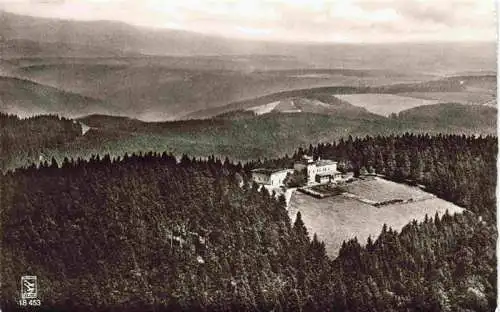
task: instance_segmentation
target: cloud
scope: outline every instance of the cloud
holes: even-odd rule
[[[154,27],[169,27],[226,36],[234,36],[274,40],[343,41],[381,41],[486,40],[494,40],[496,36],[496,25],[493,0],[289,0],[170,0],[1,0],[0,7],[16,13],[53,17],[83,19],[106,19],[123,21],[131,24]]]

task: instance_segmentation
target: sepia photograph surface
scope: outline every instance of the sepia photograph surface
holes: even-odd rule
[[[497,307],[496,210],[497,164],[497,2],[490,0],[0,0],[0,311],[210,311],[455,312],[492,312]]]

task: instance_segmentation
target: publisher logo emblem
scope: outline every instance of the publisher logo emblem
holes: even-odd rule
[[[21,298],[24,299],[33,299],[37,298],[37,292],[38,288],[37,281],[37,277],[35,276],[22,276],[21,279]]]

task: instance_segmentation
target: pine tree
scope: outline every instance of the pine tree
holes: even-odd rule
[[[305,226],[304,222],[302,221],[302,217],[300,211],[298,211],[296,217],[292,230],[294,241],[297,245],[298,248],[302,248],[303,246],[307,246],[309,243],[309,237],[307,229]]]

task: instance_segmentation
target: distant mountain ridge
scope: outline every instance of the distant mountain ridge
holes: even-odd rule
[[[24,48],[29,48],[30,45],[42,47],[46,44],[58,43],[70,51],[60,51],[49,49],[54,55],[86,55],[87,50],[77,53],[68,53],[79,47],[93,48],[101,51],[100,55],[106,56],[111,55],[117,56],[164,53],[168,50],[168,54],[179,54],[186,55],[188,50],[194,51],[198,48],[203,48],[207,54],[220,53],[228,50],[224,46],[224,40],[215,41],[213,37],[175,30],[157,30],[132,26],[121,22],[105,21],[79,21],[23,16],[0,11],[0,36],[1,42],[12,42],[14,47],[24,43]],[[44,55],[49,57],[51,52]]]
[[[75,117],[96,113],[131,117],[147,121],[176,120],[186,118],[207,118],[237,110],[265,111],[278,102],[271,111],[290,112],[333,113],[335,94],[355,94],[364,93],[397,94],[430,102],[474,104],[482,103],[494,106],[496,98],[496,77],[490,73],[496,68],[495,44],[485,43],[448,43],[382,44],[370,45],[358,44],[266,42],[226,38],[176,30],[142,28],[119,22],[65,20],[23,16],[0,11],[0,76],[5,77],[0,88],[0,111],[25,115],[47,113]],[[452,73],[477,73],[474,76],[447,77]],[[313,93],[331,93],[322,99],[314,98]],[[268,108],[254,108],[267,104]]]
[[[194,55],[284,55],[296,57],[299,61],[307,63],[316,68],[387,69],[397,69],[404,72],[439,73],[450,73],[476,71],[490,71],[496,68],[496,43],[421,43],[401,44],[379,44],[291,43],[244,40],[207,35],[185,31],[166,29],[157,29],[138,27],[119,22],[107,21],[83,21],[52,19],[17,15],[0,11],[0,46],[2,50],[2,57],[19,57],[25,55],[35,56],[92,55],[99,54],[103,56],[148,55],[175,55],[179,56]],[[61,47],[55,50],[51,45]]]

